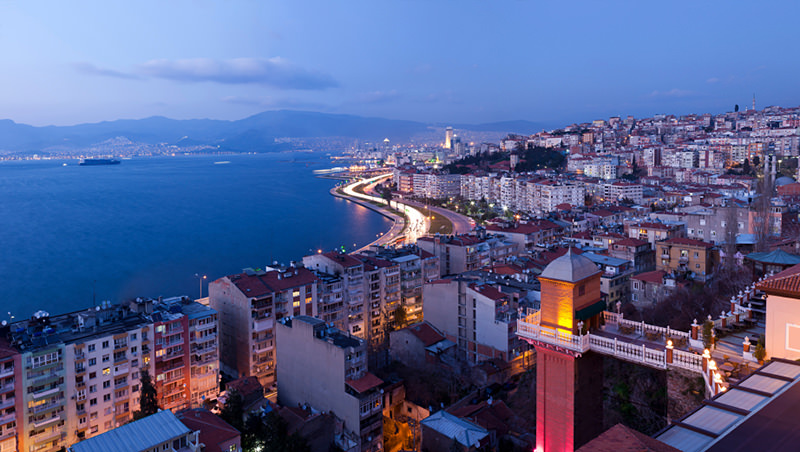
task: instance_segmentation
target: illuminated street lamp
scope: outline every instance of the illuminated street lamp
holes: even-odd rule
[[[206,275],[202,275],[202,276],[196,273],[195,276],[199,281],[199,298],[202,298],[203,288],[203,281],[208,278],[207,277]]]

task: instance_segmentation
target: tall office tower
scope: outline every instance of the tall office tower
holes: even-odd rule
[[[220,348],[220,358],[222,369],[234,377],[255,376],[265,388],[275,384],[275,345],[274,326],[276,321],[286,316],[301,315],[317,316],[318,277],[306,268],[268,268],[264,270],[245,269],[244,273],[223,277],[209,284],[209,306],[219,314]]]
[[[445,144],[445,149],[451,149],[453,140],[454,132],[452,127],[447,127],[446,129]]]

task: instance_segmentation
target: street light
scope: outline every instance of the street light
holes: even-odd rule
[[[202,276],[196,273],[195,276],[199,281],[199,298],[202,298],[203,288],[203,281],[208,278],[207,277],[206,275],[202,275]]]

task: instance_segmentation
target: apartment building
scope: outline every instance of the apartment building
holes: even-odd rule
[[[653,271],[655,268],[655,252],[648,242],[631,237],[613,242],[608,248],[608,254],[612,257],[632,262],[633,266],[633,273],[639,273]]]
[[[423,302],[422,289],[424,282],[439,279],[439,260],[436,256],[421,247],[417,245],[410,245],[400,248],[388,248],[378,247],[362,253],[366,256],[376,257],[391,262],[399,267],[400,304],[403,308],[407,323],[413,323],[423,320]],[[392,329],[399,327],[392,316]]]
[[[702,282],[711,278],[719,260],[718,252],[714,248],[713,244],[697,240],[685,238],[673,238],[666,240],[656,243],[657,263],[656,268],[667,273],[690,273],[694,280]]]
[[[629,237],[648,242],[651,246],[655,247],[656,242],[678,237],[684,237],[685,233],[685,228],[683,224],[668,224],[657,222],[625,222],[624,228]]]
[[[349,255],[333,251],[306,256],[303,259],[303,265],[308,269],[341,278],[342,284],[342,291],[347,314],[347,331],[353,335],[365,339],[368,335],[369,312],[365,296],[365,279],[364,264],[359,260]]]
[[[421,237],[416,244],[422,249],[438,257],[440,266],[440,275],[451,275],[479,269],[492,265],[505,263],[508,258],[517,254],[515,244],[506,240],[501,235],[491,235],[482,230],[475,234],[466,234],[451,236]]]
[[[536,214],[541,215],[556,211],[556,207],[562,204],[569,204],[573,206],[584,206],[586,190],[583,184],[577,184],[565,182],[543,181],[533,184],[534,192],[532,209]]]
[[[606,308],[613,311],[617,303],[624,303],[629,301],[630,291],[630,277],[634,274],[632,262],[624,259],[587,252],[580,254],[596,264],[601,273],[601,297],[606,303]]]
[[[279,403],[285,406],[307,405],[316,410],[328,412],[342,420],[345,431],[337,437],[337,445],[344,450],[355,450],[364,452],[380,451],[383,445],[382,395],[380,389],[383,381],[367,371],[367,345],[365,341],[326,325],[322,320],[303,315],[283,319],[275,326],[278,342],[277,353]]]
[[[264,387],[271,387],[275,382],[275,322],[286,316],[301,315],[317,316],[318,277],[306,268],[269,268],[265,270],[248,268],[242,273],[223,277],[209,284],[209,306],[219,314],[219,341],[221,369],[234,377],[255,376]]]
[[[401,275],[399,263],[393,262],[375,257],[363,255],[352,256],[363,263],[364,267],[365,294],[368,314],[368,344],[371,350],[385,346],[388,340],[387,333],[395,328],[394,315],[395,311],[401,306]]]
[[[17,439],[17,427],[16,412],[22,412],[22,406],[17,404],[17,400],[21,400],[22,394],[21,390],[17,393],[21,376],[21,365],[20,354],[5,339],[11,329],[4,321],[4,325],[0,329],[0,452],[12,452],[18,450]]]
[[[528,347],[516,337],[517,303],[508,295],[492,285],[460,277],[431,281],[424,286],[424,296],[427,301],[424,306],[425,320],[456,344],[459,357],[469,363],[474,364],[491,359],[499,359],[512,364],[512,370],[522,370],[521,358]]]
[[[139,385],[140,371],[150,367],[152,356],[145,347],[152,329],[150,320],[144,315],[122,306],[105,302],[99,307],[52,317],[44,311],[39,311],[29,320],[12,323],[9,330],[10,345],[20,352],[20,372],[17,389],[16,421],[19,450],[42,451],[56,450],[81,440],[110,430],[131,420],[133,411],[139,407]]]
[[[219,391],[218,315],[213,309],[184,297],[175,297],[155,302],[151,316],[154,323],[154,368],[153,379],[156,387],[161,408],[176,411],[184,409],[202,407],[205,400],[215,399]]]
[[[603,185],[603,195],[604,199],[610,202],[618,202],[626,199],[631,201],[636,204],[641,204],[643,197],[643,186],[639,184],[618,181],[612,183]]]

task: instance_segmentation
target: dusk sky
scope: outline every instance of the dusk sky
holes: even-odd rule
[[[669,1],[585,2],[515,0],[225,1],[4,1],[0,1],[0,52],[2,56],[0,117],[35,125],[63,125],[159,115],[180,119],[193,118],[238,119],[266,110],[295,109],[446,123],[472,123],[524,119],[555,126],[618,115],[678,114],[731,111],[737,102],[744,110],[756,93],[757,107],[800,105],[800,59],[798,55],[800,2]]]

